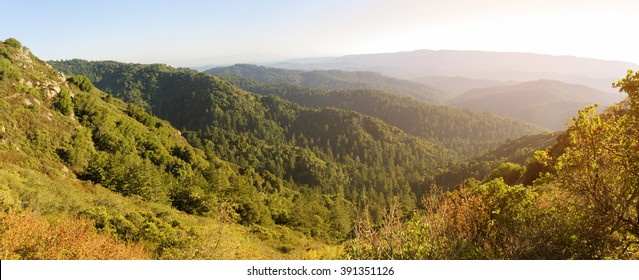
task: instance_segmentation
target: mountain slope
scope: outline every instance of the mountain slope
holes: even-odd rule
[[[435,181],[438,185],[450,190],[468,178],[473,178],[481,181],[495,178],[489,178],[490,173],[503,164],[515,164],[521,166],[526,166],[536,150],[542,150],[551,147],[557,143],[557,139],[560,135],[560,131],[553,133],[548,133],[528,135],[515,139],[507,141],[498,147],[470,160],[452,166],[444,172],[436,176]],[[520,177],[524,175],[519,173]],[[532,176],[538,176],[537,173]],[[527,180],[525,183],[530,184]],[[514,180],[521,179],[519,177]]]
[[[249,77],[245,77],[240,74],[223,73],[218,76],[249,91],[266,95],[275,95],[306,106],[321,107],[334,107],[352,110],[368,115],[376,117],[413,135],[429,140],[456,151],[466,157],[470,157],[496,145],[509,138],[515,138],[527,134],[540,132],[544,130],[527,123],[502,117],[492,114],[479,114],[453,108],[441,106],[428,105],[410,98],[398,96],[374,89],[353,89],[341,90],[311,89],[296,85],[255,81]],[[278,75],[289,72],[285,70],[260,67],[260,76],[271,76],[270,71]]]
[[[124,251],[120,255],[106,254],[96,257],[148,258],[302,258],[309,249],[322,248],[322,244],[288,228],[272,226],[258,234],[236,223],[250,219],[247,205],[257,209],[265,209],[264,200],[269,197],[254,187],[262,178],[253,174],[241,174],[234,165],[193,147],[167,122],[151,116],[138,107],[124,102],[96,89],[87,78],[80,76],[65,77],[32,54],[15,39],[8,39],[0,45],[0,198],[2,232],[3,258],[95,258],[86,251],[102,252],[106,247]],[[14,221],[16,215],[43,226],[30,232]],[[77,239],[76,245],[57,252],[69,238]],[[297,247],[283,251],[279,249],[284,244]],[[281,236],[283,240],[270,238],[271,234]],[[121,244],[131,244],[131,249],[122,248]],[[112,246],[103,240],[117,242]],[[48,233],[38,230],[48,227]],[[257,215],[264,220],[271,217]],[[42,218],[54,222],[45,223]]]
[[[423,102],[430,103],[440,103],[447,98],[450,93],[419,83],[387,77],[377,73],[371,72],[354,72],[334,70],[325,70],[307,71],[289,70],[244,64],[238,64],[233,66],[214,68],[204,71],[207,73],[223,76],[227,75],[234,76],[238,76],[269,84],[290,84],[308,88],[339,89],[377,89],[403,96],[412,97]]]
[[[551,80],[540,80],[512,85],[492,87],[471,90],[447,102],[452,105],[476,111],[488,111],[525,120],[552,130],[560,130],[564,129],[569,119],[573,116],[574,112],[588,105],[596,103],[604,107],[611,105],[621,100],[623,96],[619,94],[614,94],[600,91],[580,85],[568,84]]]
[[[448,77],[446,76],[428,76],[424,77],[419,77],[411,79],[413,81],[418,82],[455,93],[451,98],[453,98],[466,92],[471,89],[482,88],[497,86],[504,86],[518,83],[513,81],[490,80],[482,79],[475,79],[459,76]]]
[[[417,196],[424,192],[437,169],[458,160],[459,154],[429,141],[408,134],[377,119],[354,112],[327,108],[309,108],[275,97],[250,93],[208,74],[158,65],[147,65],[71,60],[51,63],[56,67],[68,73],[85,73],[93,77],[96,86],[108,90],[115,96],[138,103],[154,114],[166,119],[176,126],[183,128],[183,133],[192,144],[204,150],[206,154],[216,155],[237,165],[241,172],[257,175],[266,180],[258,188],[267,193],[276,193],[285,186],[301,192],[310,200],[293,208],[292,196],[287,196],[283,202],[276,201],[271,203],[286,203],[287,207],[271,213],[274,222],[294,227],[314,236],[343,239],[350,233],[351,218],[366,205],[375,220],[381,217],[381,210],[396,196],[403,205],[410,208],[415,206]],[[329,215],[339,215],[341,219],[329,219]],[[321,222],[314,220],[313,216],[324,217]],[[318,211],[313,213],[300,213],[299,210]]]

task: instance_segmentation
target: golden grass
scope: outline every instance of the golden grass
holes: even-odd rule
[[[54,260],[71,259],[148,259],[152,257],[138,244],[126,244],[116,240],[112,237],[95,233],[93,222],[66,216],[58,216],[50,222],[45,217],[32,211],[21,211],[10,210],[0,212],[0,259],[50,259]]]

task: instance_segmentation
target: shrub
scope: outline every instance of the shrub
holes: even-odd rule
[[[26,211],[21,213],[11,210],[7,212],[0,211],[0,245],[0,256],[3,260],[10,259],[146,259],[150,258],[141,245],[126,245],[111,237],[95,233],[93,224],[86,220],[64,217],[56,218],[53,222],[49,222],[46,218],[34,212]]]
[[[12,60],[12,56],[11,55],[7,49],[3,47],[0,47],[0,56],[5,58],[11,61]]]
[[[20,80],[22,77],[22,73],[19,71],[17,71],[8,64],[0,64],[0,80]],[[0,51],[2,50],[1,48]]]
[[[22,45],[17,39],[13,38],[9,38],[4,41],[5,45],[6,44],[16,48],[22,48]]]
[[[70,77],[66,80],[74,84],[79,87],[82,91],[88,92],[94,88],[94,86],[90,80],[85,76],[79,75],[75,75]]]
[[[210,195],[205,195],[202,190],[196,187],[190,186],[178,186],[171,191],[170,198],[173,207],[177,209],[185,212],[191,214],[195,214],[200,215],[205,214],[211,211],[211,206],[214,202]]]
[[[70,95],[67,91],[63,90],[56,96],[54,103],[55,108],[59,111],[64,115],[66,116],[70,116],[73,112],[73,103]]]
[[[509,185],[515,184],[522,176],[524,172],[524,168],[520,165],[515,163],[507,162],[502,164],[495,169],[490,173],[488,177],[488,181],[493,180],[499,178],[503,178],[504,182]]]

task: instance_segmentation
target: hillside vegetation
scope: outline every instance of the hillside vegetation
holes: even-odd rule
[[[315,89],[369,89],[380,90],[402,96],[411,97],[417,100],[427,103],[440,103],[447,99],[451,93],[420,83],[388,77],[375,72],[330,70],[317,70],[309,71],[289,70],[246,64],[238,64],[233,66],[213,68],[203,72],[220,76],[235,76],[257,81],[267,84],[285,84]]]
[[[319,76],[329,71],[317,71],[305,72],[253,66],[249,65],[237,65],[232,67],[212,69],[221,78],[252,92],[268,95],[275,95],[305,106],[322,107],[334,107],[351,110],[378,118],[411,134],[428,140],[458,152],[463,157],[469,158],[497,146],[507,139],[543,131],[543,129],[527,123],[486,113],[480,114],[448,107],[425,104],[412,98],[398,96],[393,88],[377,89],[368,85],[362,84],[357,88],[334,90],[329,87],[311,89],[295,84],[293,76],[302,75],[308,78]],[[359,72],[343,72],[347,78]],[[273,79],[272,75],[289,78]]]
[[[35,56],[13,38],[0,43],[0,252],[2,259],[339,259],[639,259],[639,73],[631,72],[614,86],[628,94],[628,99],[598,114],[593,106],[579,111],[565,132],[518,137],[536,129],[524,123],[455,109],[448,111],[369,89],[313,89],[243,80],[257,89],[273,88],[275,93],[253,93],[210,74],[166,66],[77,60],[52,62],[63,74]],[[464,164],[465,152],[479,153],[482,147],[497,147]],[[305,95],[312,108],[280,98]],[[433,125],[421,120],[402,127],[398,125],[422,113]],[[340,108],[331,99],[350,104]],[[444,131],[427,132],[436,127]]]
[[[525,185],[531,185],[533,180],[539,175],[534,172],[539,172],[533,165],[532,157],[536,151],[543,150],[555,145],[557,142],[557,138],[561,136],[561,132],[549,133],[529,135],[519,138],[507,141],[498,147],[472,159],[455,164],[434,178],[437,185],[445,189],[451,189],[463,182],[472,178],[478,181],[489,181],[496,178],[501,177],[509,184],[521,183]]]
[[[67,78],[33,55],[14,38],[0,43],[0,192],[3,213],[0,227],[3,258],[292,258],[305,258],[311,252],[322,252],[326,246],[286,227],[273,225],[265,202],[271,200],[255,188],[265,180],[255,174],[243,172],[237,166],[194,148],[167,122],[151,116],[135,105],[127,104],[95,88],[85,76],[72,76]],[[299,191],[283,190],[277,197],[286,200],[286,192],[298,198],[296,203],[280,204],[277,209],[287,210],[304,203]],[[267,227],[256,225],[261,217]],[[70,246],[72,235],[78,243]],[[68,251],[59,251],[68,245]],[[104,251],[113,250],[113,255]],[[317,257],[323,253],[313,253]]]
[[[401,209],[390,207],[380,225],[373,225],[367,220],[361,221],[354,241],[347,246],[347,255],[352,258],[397,259],[639,259],[639,126],[639,72],[629,71],[626,77],[614,85],[630,96],[627,100],[606,110],[598,116],[593,105],[579,111],[566,131],[557,138],[557,143],[548,149],[536,152],[534,158],[526,165],[527,171],[535,169],[533,185],[527,186],[505,181],[510,172],[484,183],[473,180],[467,181],[447,193],[434,185],[421,201],[422,209],[407,219]]]
[[[458,154],[424,139],[410,135],[377,119],[351,111],[328,108],[309,108],[272,96],[264,96],[250,93],[208,74],[158,65],[127,64],[112,62],[91,62],[73,60],[51,63],[67,73],[81,73],[93,78],[96,86],[110,90],[114,96],[139,104],[154,114],[183,129],[183,133],[192,144],[210,154],[216,155],[237,165],[241,172],[255,173],[266,181],[258,189],[283,199],[278,190],[290,188],[305,192],[309,200],[307,208],[319,210],[318,216],[326,219],[298,221],[291,218],[297,210],[290,208],[272,217],[276,223],[316,228],[306,233],[316,236],[345,238],[351,230],[350,220],[364,207],[377,218],[393,196],[398,197],[404,207],[413,208],[419,195],[423,193],[438,170],[457,160]],[[277,204],[292,205],[292,196]],[[328,219],[330,212],[340,216],[342,220]],[[342,223],[330,226],[323,223]],[[317,198],[326,195],[327,200]],[[314,215],[301,215],[305,218]]]

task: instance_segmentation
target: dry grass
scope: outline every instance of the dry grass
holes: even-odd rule
[[[54,221],[49,221],[41,215],[31,211],[18,212],[10,209],[8,212],[0,211],[0,259],[51,259],[55,260],[62,259],[149,259],[150,255],[138,244],[125,244],[114,239],[114,238],[96,233],[93,225],[90,221],[63,216],[55,217]]]

